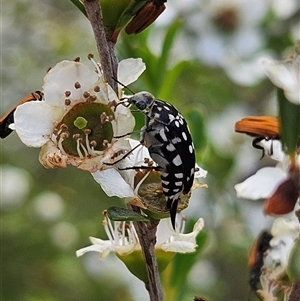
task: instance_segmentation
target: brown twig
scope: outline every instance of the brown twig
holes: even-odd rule
[[[114,43],[107,37],[102,19],[102,12],[98,0],[84,0],[84,6],[89,20],[93,29],[101,64],[105,79],[118,95],[117,86],[117,82],[112,78],[117,78],[117,70],[118,62],[115,54]],[[154,222],[147,226],[147,225],[141,222],[135,222],[135,227],[137,232],[144,256],[148,278],[148,282],[146,285],[151,301],[163,301],[163,297],[155,251],[156,237],[156,233],[158,222]],[[134,211],[140,211],[138,207],[128,206]]]
[[[84,0],[84,5],[87,15],[92,27],[94,34],[102,68],[104,77],[107,82],[114,90],[117,94],[117,82],[112,79],[117,77],[117,70],[118,62],[116,57],[114,48],[115,44],[107,39],[103,22],[102,11],[98,0]]]
[[[295,282],[292,287],[292,288],[288,301],[300,301],[300,282]]]
[[[158,266],[155,253],[156,235],[157,228],[158,222],[154,221],[148,225],[144,223],[140,222],[135,222],[134,225],[138,235],[145,261],[148,278],[148,282],[146,285],[147,290],[148,290],[151,301],[162,301],[163,299],[162,287],[160,282]],[[132,206],[132,211],[140,212],[140,208]]]

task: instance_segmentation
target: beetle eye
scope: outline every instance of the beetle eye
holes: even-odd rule
[[[136,107],[140,110],[144,110],[148,107],[147,106],[145,101],[140,101],[136,103]]]

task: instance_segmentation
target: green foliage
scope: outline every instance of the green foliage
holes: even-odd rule
[[[107,213],[110,220],[111,219],[113,221],[132,221],[149,222],[149,219],[146,217],[138,213],[128,209],[120,207],[112,206],[107,209]]]
[[[288,261],[287,273],[290,279],[294,282],[299,282],[300,280],[300,237],[298,237],[295,241],[295,242],[290,253],[290,255]]]
[[[288,153],[292,155],[297,151],[298,146],[300,134],[300,106],[293,103],[286,99],[285,95],[283,90],[278,88],[278,94],[277,92],[278,98],[279,113],[280,123],[280,135],[284,145],[286,148]]]

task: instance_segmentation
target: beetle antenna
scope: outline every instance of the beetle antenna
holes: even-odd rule
[[[135,94],[132,90],[125,85],[119,81],[114,77],[111,78],[126,89],[133,95]]]

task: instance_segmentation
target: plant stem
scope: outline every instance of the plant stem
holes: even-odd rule
[[[113,78],[117,78],[117,70],[118,62],[115,54],[114,43],[108,39],[102,19],[102,11],[98,0],[84,0],[83,3],[89,20],[93,29],[94,34],[100,58],[101,65],[105,79],[109,85],[113,88],[118,96],[117,83]],[[146,285],[151,301],[163,301],[162,287],[160,282],[158,266],[155,253],[156,233],[158,222],[153,222],[148,225],[142,222],[135,222],[135,227],[137,232],[144,256],[148,278],[148,282]],[[140,212],[139,207],[130,206],[130,209],[134,211]]]
[[[103,22],[102,11],[98,0],[84,0],[84,5],[87,15],[92,27],[94,34],[98,51],[99,53],[101,65],[103,72],[104,77],[106,81],[113,89],[118,95],[117,86],[117,82],[112,78],[117,78],[117,70],[118,62],[115,54],[114,43],[108,40],[105,32],[105,28]]]
[[[158,223],[158,221],[154,221],[147,225],[142,222],[135,222],[134,225],[137,232],[142,250],[145,260],[146,267],[148,278],[148,282],[146,285],[147,290],[148,290],[151,301],[163,301],[163,296],[161,284],[159,274],[158,266],[155,253],[156,236],[156,232]],[[140,212],[140,208],[132,206],[132,211]]]
[[[300,282],[295,282],[292,287],[292,290],[289,297],[288,301],[300,301]]]

